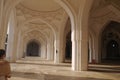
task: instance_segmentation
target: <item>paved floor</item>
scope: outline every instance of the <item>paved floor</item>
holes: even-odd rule
[[[55,65],[51,63],[47,64],[29,63],[16,62],[18,63],[11,63],[12,75],[12,77],[8,80],[120,80],[120,65],[103,65],[105,64],[99,65],[94,65],[90,64],[89,67],[89,71],[81,72],[77,72],[71,71],[71,69],[70,64],[65,64]]]

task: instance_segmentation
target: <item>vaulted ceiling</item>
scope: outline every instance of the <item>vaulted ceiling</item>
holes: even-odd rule
[[[94,0],[93,7],[92,9],[96,8],[96,9],[100,7],[103,7],[107,5],[112,5],[118,9],[120,10],[120,0]]]
[[[54,11],[61,8],[54,0],[25,0],[22,2],[20,3],[25,7],[35,11]]]

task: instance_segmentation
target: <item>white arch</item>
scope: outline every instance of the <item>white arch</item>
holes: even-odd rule
[[[38,34],[42,37],[38,40],[40,40],[42,44],[45,44],[47,40],[47,37],[43,35],[40,31],[36,30],[30,30],[25,33],[27,34],[32,34],[30,33],[35,31],[36,32],[37,31],[41,34]],[[23,39],[28,38],[26,40],[28,41],[34,38],[35,37],[28,37],[30,36],[25,37],[25,35],[23,35]]]
[[[39,41],[39,44],[44,45],[46,45],[46,43],[44,39],[43,38],[37,39],[36,40],[33,36],[32,38],[28,38],[25,40],[25,44],[23,46],[26,50],[26,47],[25,46],[31,41],[35,39],[38,43]]]
[[[23,36],[23,40],[24,42],[20,43],[24,45],[18,45],[22,47],[21,50],[22,52],[26,51],[26,46],[28,43],[30,41],[34,39],[38,41],[39,41],[40,45],[41,44],[43,50],[43,46],[42,45],[46,46],[44,45],[46,45],[46,41],[43,37],[38,39],[39,38],[33,37],[26,36],[28,37]],[[20,56],[18,57],[21,58],[23,54],[16,54]],[[31,34],[29,30],[28,35],[30,33]],[[39,35],[41,35],[40,33]],[[42,34],[42,36],[43,36],[43,35]],[[25,38],[26,38],[26,39],[25,40]]]
[[[41,45],[40,41],[39,41],[35,39],[32,39],[30,40],[26,43],[26,53],[27,51],[28,45],[32,43],[32,42],[36,43],[39,47],[39,49],[38,49],[40,53],[41,49],[40,51]],[[39,52],[38,54],[40,55]]]
[[[79,8],[79,16],[78,17],[79,17],[79,20],[81,24],[80,26],[81,28],[80,29],[84,30],[84,29],[86,29],[86,27],[88,27],[88,19],[89,19],[90,9],[91,9],[93,3],[93,0],[84,0],[85,2],[83,3],[84,5],[81,8]],[[81,5],[83,5],[81,4]],[[83,28],[85,28],[83,29]],[[82,27],[81,26],[82,26]],[[84,27],[83,27],[84,26]]]
[[[70,18],[71,22],[72,30],[74,30],[75,26],[75,19],[77,15],[76,14],[76,13],[73,8],[68,2],[69,1],[63,0],[53,0],[56,2],[66,11]]]
[[[93,39],[92,34],[93,33],[89,32],[89,42],[88,40],[89,44],[88,48],[89,47],[88,51],[90,52],[88,52],[89,54],[88,58],[89,56],[89,61],[91,64],[92,60],[93,55],[92,57],[93,53],[93,46],[92,48],[93,44]]]
[[[32,18],[32,19],[19,23],[21,24],[17,26],[21,27],[19,26],[24,26],[26,24],[30,22],[39,20],[40,21],[46,24],[47,24],[47,26],[51,28],[53,32],[54,36],[55,39],[56,35],[56,31],[57,32],[53,27],[53,26],[56,27],[54,24],[48,22],[47,20],[39,18]]]
[[[40,45],[42,44],[36,39],[30,39],[27,44],[28,44],[34,41],[35,42]]]
[[[35,29],[31,29],[21,34],[27,34],[28,34],[32,32],[35,32],[36,31],[40,33],[39,35],[44,35],[42,36],[46,39],[48,39],[47,35],[46,37],[44,33],[39,31],[40,30]],[[23,35],[23,36],[24,36],[25,35]]]
[[[72,33],[74,33],[75,26],[75,22],[76,14],[74,10],[70,4],[65,0],[53,0],[56,2],[65,10],[70,17],[71,21],[72,31]],[[16,4],[17,5],[22,1],[24,0],[15,0],[15,2],[14,0],[12,4],[9,0],[8,3],[6,6],[6,14],[9,15],[9,13],[14,7],[15,9]],[[73,35],[75,34],[71,34]],[[8,8],[8,6],[9,6],[9,7]],[[44,21],[43,20],[43,22],[44,22]],[[47,22],[47,24],[48,24],[48,23]],[[50,26],[50,25],[49,24],[49,26]],[[54,31],[54,33],[55,33],[55,32]]]
[[[37,42],[38,40],[42,43],[39,44],[45,44],[45,40],[42,38],[38,39],[39,40],[35,39]],[[30,42],[29,41],[33,40],[34,37],[30,38],[28,38],[24,41],[26,42]]]
[[[109,9],[110,12],[111,11],[113,12],[116,13],[116,17],[109,17],[109,19],[104,20],[104,23],[99,26],[103,26],[98,34],[100,37],[102,32],[103,31],[107,24],[108,24],[112,21],[115,21],[120,23],[120,19],[116,18],[119,17],[120,17],[120,15],[117,15],[117,13],[120,13],[119,9],[118,11],[117,9],[117,7],[116,9],[113,5],[109,5],[104,8],[108,8]],[[103,8],[100,12],[102,12],[102,14],[106,13],[105,12]],[[100,17],[94,17],[98,19],[98,18],[102,18]],[[111,9],[110,9],[109,8],[113,8]],[[103,17],[105,16],[101,16]],[[113,10],[114,9],[116,10]]]

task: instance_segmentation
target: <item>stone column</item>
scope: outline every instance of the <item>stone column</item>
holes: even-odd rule
[[[47,60],[50,60],[51,54],[51,53],[50,50],[51,52],[50,45],[50,41],[47,41]]]
[[[15,25],[14,12],[12,11],[10,16],[9,23],[8,27],[9,27],[8,39],[7,52],[6,57],[11,61],[15,61],[15,58],[16,56],[14,52],[15,49],[14,48],[15,42],[14,44],[14,39],[15,35],[14,37],[15,31],[14,33],[15,29]]]
[[[93,51],[92,46],[92,39],[89,38],[89,51],[88,49],[89,53],[88,51],[89,55],[89,63],[92,63],[92,55]]]
[[[47,45],[47,60],[54,60],[54,43],[52,42],[54,42],[52,38],[52,35]]]
[[[55,38],[54,45],[54,49],[55,47],[54,52],[54,63],[56,64],[60,62],[60,58],[59,51],[59,41],[58,36],[56,40]]]
[[[96,43],[93,43],[93,51],[92,55],[93,53],[92,58],[93,56],[92,61],[94,63],[96,63],[95,52],[95,45],[94,44]]]
[[[101,41],[98,39],[101,39],[97,36],[95,39],[95,45],[94,43],[95,47],[95,57],[96,63],[100,63],[101,61],[101,54],[100,56],[101,52],[100,49],[101,51],[100,46],[101,46],[99,42]]]
[[[17,48],[17,53],[16,51],[17,56],[17,59],[21,59],[19,58],[25,57],[26,50],[24,53],[24,56],[23,55],[21,52],[23,50],[20,48],[24,47],[20,45],[24,44],[22,43],[22,39],[20,38],[22,38],[21,33],[19,30],[18,34],[18,38],[17,45],[18,43]]]
[[[55,41],[55,50],[54,54],[55,52],[54,57],[54,63],[56,63],[57,64],[62,62],[62,58],[61,47],[61,40],[60,33],[57,33]]]
[[[94,49],[95,45],[94,47],[95,42],[94,44],[94,39],[92,39],[92,45],[91,43],[92,47],[91,45],[92,53],[92,63],[96,63],[95,58],[95,47]]]
[[[81,40],[80,43],[81,50],[80,51],[80,65],[79,70],[82,71],[86,71],[88,68],[88,41],[86,40]]]
[[[41,45],[41,58],[43,59],[47,59],[47,46],[46,41],[45,43]]]
[[[47,44],[47,60],[53,60],[54,55],[53,46],[54,45],[52,41],[49,41]]]
[[[72,41],[72,70],[77,71],[83,71],[87,70],[88,66],[88,45],[87,40],[75,40],[77,41]]]
[[[50,60],[54,60],[54,41],[53,36],[50,43],[50,47],[51,51],[50,50],[51,54],[50,52],[51,55],[49,56],[51,56],[50,59]]]
[[[3,17],[4,19],[3,13],[4,15],[4,0],[0,0],[0,49],[3,48],[4,50],[3,41],[4,43],[3,38],[4,35],[3,34],[4,28],[3,23],[4,25],[3,20],[4,20]]]
[[[3,8],[4,0],[0,0],[0,29],[2,26],[1,25],[3,13]]]
[[[77,71],[86,71],[88,68],[88,31],[87,27],[89,27],[85,25],[81,25],[79,21],[80,20],[76,21],[76,25],[73,27],[75,27],[73,31],[72,32],[72,70]]]

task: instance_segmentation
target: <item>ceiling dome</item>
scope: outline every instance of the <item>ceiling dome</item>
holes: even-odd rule
[[[21,3],[23,6],[32,10],[39,11],[54,11],[60,8],[62,8],[55,2],[53,1],[55,0],[25,0],[22,2]]]

